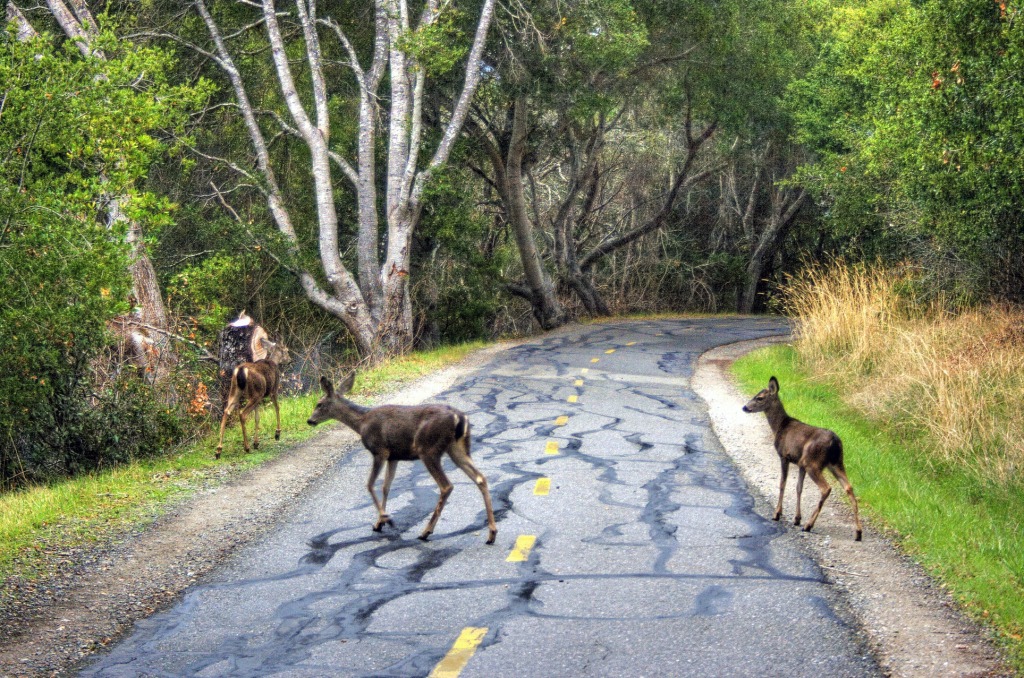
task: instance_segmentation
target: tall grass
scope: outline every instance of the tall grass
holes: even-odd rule
[[[948,464],[1000,484],[1016,482],[1024,460],[1024,311],[1003,304],[971,308],[940,299],[918,304],[914,269],[839,265],[813,267],[791,281],[785,292],[784,306],[797,322],[797,350],[806,368],[840,388],[846,400],[868,416],[923,442],[933,463]]]

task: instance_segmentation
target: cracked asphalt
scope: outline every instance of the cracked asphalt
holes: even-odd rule
[[[204,583],[189,590],[179,605],[138,623],[132,635],[84,669],[83,676],[426,676],[443,659],[465,627],[487,629],[460,674],[466,676],[720,675],[851,676],[878,675],[880,671],[819,568],[779,525],[755,513],[753,499],[709,427],[705,405],[688,387],[697,356],[713,346],[788,332],[783,321],[767,318],[710,318],[613,323],[580,327],[510,349],[436,399],[465,410],[472,422],[473,458],[490,483],[499,530],[496,545],[487,547],[483,505],[477,488],[448,461],[444,466],[456,487],[429,543],[416,539],[438,499],[436,485],[420,464],[400,463],[388,507],[396,527],[371,532],[375,511],[364,487],[371,457],[358,446],[303,496],[267,538],[246,548]],[[537,537],[521,563],[506,560],[521,535]],[[551,482],[547,494],[538,491],[538,479]]]

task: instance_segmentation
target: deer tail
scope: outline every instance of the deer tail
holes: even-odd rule
[[[467,416],[461,412],[456,415],[455,438],[457,440],[461,440],[469,435],[470,424]]]
[[[245,389],[247,381],[246,369],[244,366],[240,366],[235,369],[234,376],[237,385],[239,389]]]

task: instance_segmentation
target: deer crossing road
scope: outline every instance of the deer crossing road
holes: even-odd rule
[[[472,457],[490,485],[498,527],[496,545],[485,545],[486,521],[478,489],[460,473],[448,474],[456,487],[430,541],[417,540],[437,501],[437,486],[421,464],[401,463],[387,505],[395,526],[371,532],[376,513],[365,487],[371,456],[358,446],[316,484],[265,539],[247,548],[175,607],[139,623],[131,636],[84,670],[84,675],[109,676],[738,676],[860,676],[880,673],[819,569],[801,550],[790,528],[755,510],[755,503],[709,427],[703,403],[687,386],[697,356],[713,346],[786,332],[785,323],[774,319],[729,318],[622,322],[576,328],[510,349],[435,399],[466,411],[472,424]]]

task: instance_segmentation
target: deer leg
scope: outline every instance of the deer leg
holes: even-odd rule
[[[811,478],[819,488],[821,492],[821,497],[817,507],[804,529],[805,533],[811,531],[820,512],[831,491],[831,487],[825,478],[821,470],[813,467],[808,469]]]
[[[428,450],[421,454],[421,458],[425,466],[438,485],[440,494],[439,499],[429,523],[419,537],[419,539],[426,541],[432,533],[447,500],[453,489],[452,485],[443,470],[440,459],[440,454],[430,454]]]
[[[789,468],[789,461],[784,458],[780,457],[781,465],[781,475],[779,497],[777,507],[772,520],[779,521],[781,516],[783,507],[783,499]]]
[[[471,460],[468,451],[469,444],[468,437],[452,443],[448,451],[453,461],[468,477],[476,483],[483,497],[487,515],[489,532],[486,544],[493,544],[496,538],[497,528],[493,513],[491,498],[489,492],[487,480],[477,469]]]
[[[215,453],[215,459],[219,459],[222,451],[224,433],[228,418],[230,415],[230,405],[225,408],[220,428],[219,441]]]
[[[838,464],[829,468],[840,483],[847,494],[853,507],[856,527],[855,541],[862,541],[862,526],[859,518],[858,503],[853,491],[852,485],[848,479],[842,464]]]
[[[254,416],[253,449],[259,449],[260,415],[260,407],[258,401],[256,407],[252,409]]]
[[[796,489],[796,504],[794,524],[795,526],[799,526],[801,522],[801,515],[802,493],[806,472],[805,467],[798,465],[798,477]]]
[[[384,457],[374,454],[371,468],[367,484],[367,488],[373,501],[378,513],[378,519],[373,527],[373,531],[380,532],[382,528],[383,522],[382,518],[383,512],[383,507],[377,497],[375,490],[375,484],[384,462]]]
[[[381,512],[377,526],[373,529],[379,530],[385,523],[394,526],[393,522],[386,511],[386,506],[391,485],[394,478],[397,467],[397,460],[388,459],[385,474],[382,491]]]
[[[276,392],[271,395],[272,403],[274,407],[276,419],[275,440],[280,440],[281,433],[280,418],[280,413],[278,401]]]

